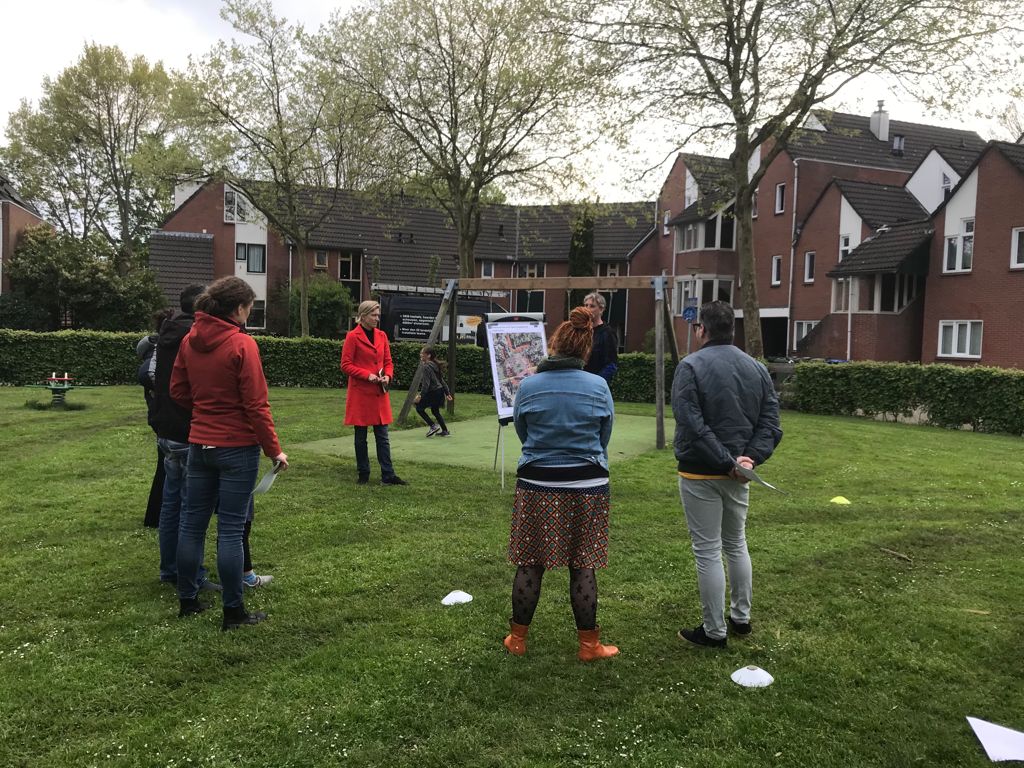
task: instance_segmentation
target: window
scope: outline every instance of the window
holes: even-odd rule
[[[850,278],[838,278],[833,281],[833,293],[832,312],[844,312],[848,311],[851,286]]]
[[[663,236],[666,236],[670,234],[670,228],[669,224],[671,217],[671,211],[665,210],[663,218]]]
[[[1016,228],[1012,230],[1011,239],[1011,260],[1010,264],[1011,268],[1024,268],[1024,228]]]
[[[246,323],[246,328],[251,329],[262,329],[266,327],[266,323],[265,300],[254,300],[253,305]]]
[[[515,278],[541,278],[545,277],[546,267],[545,263],[533,262],[518,262],[515,266]]]
[[[771,286],[777,286],[781,285],[782,279],[782,255],[772,255],[771,270]]]
[[[947,236],[946,241],[945,258],[943,271],[948,273],[953,272],[966,272],[971,270],[973,258],[973,246],[975,219],[965,219],[962,223],[962,229],[959,235]]]
[[[256,244],[236,243],[236,261],[247,261],[247,271],[251,273],[266,273],[266,246],[261,244]]]
[[[697,225],[693,224],[686,225],[684,232],[684,237],[683,250],[695,250],[698,246],[698,234]]]
[[[314,268],[320,270],[325,270],[328,266],[328,255],[326,251],[316,251],[314,257]]]
[[[845,234],[840,236],[839,249],[839,262],[843,261],[849,254],[851,250],[851,235]]]
[[[804,260],[804,283],[813,283],[814,281],[815,259],[816,253],[813,251],[809,251],[805,253]]]
[[[239,193],[225,186],[224,191],[224,221],[227,223],[243,223],[248,221],[248,205],[244,197]]]
[[[500,239],[504,239],[505,235],[504,234],[504,224],[499,224],[498,227],[498,236]]]
[[[951,193],[952,181],[950,177],[945,173],[941,173],[941,188],[944,200],[948,199]]]
[[[780,214],[785,212],[786,183],[780,183],[776,185],[775,192],[775,213]]]
[[[481,262],[480,271],[481,278],[494,278],[494,261],[488,260]]]
[[[818,321],[795,321],[794,326],[793,349],[796,350],[800,341],[804,339],[807,335],[818,323]]]
[[[359,252],[343,252],[339,254],[339,280],[357,282],[361,281],[361,256]]]
[[[624,273],[623,269],[624,263],[622,262],[602,262],[597,265],[597,276],[602,277],[618,277]]]
[[[943,357],[980,358],[982,341],[982,321],[941,321],[939,325],[939,344],[938,355]]]
[[[892,154],[896,156],[903,156],[905,151],[905,136],[896,133],[893,138]]]
[[[752,195],[751,200],[751,218],[756,219],[758,216],[758,195],[759,189],[755,189]]]
[[[732,304],[734,280],[733,276],[724,277],[708,276],[703,276],[695,279],[679,278],[676,282],[676,289],[674,293],[675,311],[676,315],[682,315],[688,298],[696,298],[698,305],[717,300]]]

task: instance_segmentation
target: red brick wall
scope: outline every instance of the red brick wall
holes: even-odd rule
[[[181,207],[172,213],[161,228],[165,231],[204,233],[213,234],[213,250],[214,258],[213,271],[215,278],[233,275],[235,254],[234,224],[224,222],[223,191],[223,183],[211,183],[201,188]]]
[[[979,163],[975,225],[974,257],[970,273],[943,274],[945,211],[936,216],[925,296],[921,356],[922,362],[942,362],[968,365],[977,364],[1003,367],[1024,368],[1024,346],[1020,339],[1020,326],[1024,311],[1024,270],[1010,269],[1010,247],[1011,229],[1024,226],[1024,175],[1007,161],[997,148],[990,148]],[[938,330],[940,320],[979,320],[983,321],[982,354],[980,361],[938,357]]]
[[[842,194],[834,184],[828,190],[810,215],[796,245],[796,259],[790,319],[791,323],[790,333],[793,333],[792,322],[796,320],[807,321],[819,321],[831,311],[832,281],[826,274],[838,265],[840,219]],[[804,283],[804,269],[805,253],[815,251],[815,275],[812,283]]]
[[[846,313],[834,313],[824,316],[808,337],[808,342],[796,353],[801,357],[832,359],[847,359],[848,332],[850,337],[850,360],[863,360],[917,362],[920,356],[921,324],[924,301],[919,297],[900,313],[854,313],[848,317]]]
[[[3,238],[0,242],[0,257],[5,261],[12,256],[20,237],[26,228],[43,223],[43,220],[21,207],[4,200],[0,205],[0,217],[2,217],[2,230]],[[5,292],[10,291],[10,284],[5,268],[0,291]]]

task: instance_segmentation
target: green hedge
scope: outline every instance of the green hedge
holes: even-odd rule
[[[786,399],[795,409],[822,414],[884,416],[908,415],[921,408],[928,423],[948,428],[960,428],[967,425],[978,431],[1024,434],[1024,371],[977,366],[963,367],[943,364],[925,365],[897,363],[855,362],[831,365],[819,362],[798,363],[787,388]]]
[[[138,363],[134,351],[141,334],[86,331],[65,331],[46,333],[0,329],[0,383],[8,385],[39,383],[53,372],[68,372],[79,384],[135,384]],[[342,341],[314,338],[300,339],[257,336],[266,377],[271,386],[338,387],[345,383],[339,368]],[[630,353],[619,356],[619,370],[612,384],[613,397],[619,401],[654,402],[654,357],[648,354]],[[458,345],[456,392],[489,393],[493,392],[489,364],[485,365],[484,350],[472,345]],[[415,373],[422,344],[398,341],[392,345],[397,388],[408,387]],[[670,393],[673,372],[670,361],[666,358],[666,399]],[[443,360],[448,352],[442,344],[437,349]]]

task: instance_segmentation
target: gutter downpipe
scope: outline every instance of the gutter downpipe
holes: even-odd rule
[[[852,274],[848,279],[847,314],[847,340],[846,357],[847,361],[851,361],[852,347],[852,292],[853,282],[856,278]]]
[[[793,159],[794,170],[793,209],[791,231],[791,245],[789,279],[787,302],[786,329],[785,339],[786,343],[785,356],[789,358],[792,320],[792,305],[795,264],[796,244],[798,236],[796,229],[797,219],[797,208],[799,177],[799,159]]]

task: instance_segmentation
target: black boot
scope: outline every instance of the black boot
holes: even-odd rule
[[[180,599],[179,618],[185,617],[201,613],[207,609],[206,605],[202,603],[195,597],[190,599]]]
[[[244,626],[258,624],[267,618],[267,614],[261,611],[247,612],[243,604],[237,607],[231,608],[225,607],[223,610],[223,619],[222,630],[229,630]]]

